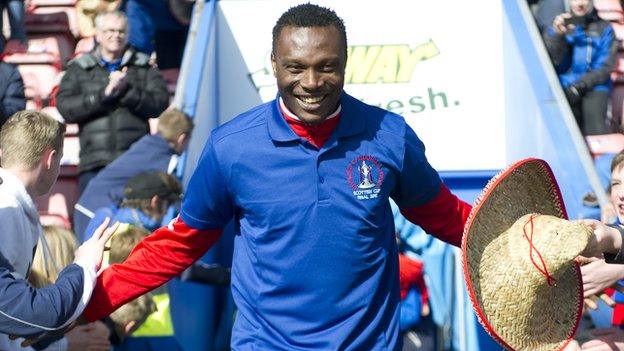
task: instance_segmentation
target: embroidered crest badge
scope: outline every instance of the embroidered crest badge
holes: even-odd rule
[[[364,155],[351,160],[346,170],[347,181],[352,190],[355,197],[360,200],[365,200],[377,198],[384,179],[384,172],[379,162],[374,156]]]

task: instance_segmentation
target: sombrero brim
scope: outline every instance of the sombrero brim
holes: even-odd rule
[[[546,162],[540,159],[530,158],[514,163],[492,178],[474,205],[465,227],[462,242],[462,266],[468,294],[479,321],[493,338],[508,350],[561,350],[570,342],[578,326],[582,311],[583,293],[580,269],[576,263],[562,272],[556,284],[546,292],[536,292],[545,297],[538,305],[531,305],[531,296],[518,297],[524,294],[537,294],[533,291],[523,291],[527,282],[522,279],[510,278],[508,273],[513,271],[507,239],[501,235],[522,216],[533,213],[568,219],[561,194],[552,171]],[[513,305],[514,299],[522,306]]]

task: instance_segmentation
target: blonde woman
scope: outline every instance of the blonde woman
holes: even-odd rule
[[[29,280],[32,285],[38,288],[42,288],[55,282],[61,270],[74,261],[74,253],[78,246],[74,234],[70,231],[58,226],[43,226],[43,238],[40,238],[34,257]],[[99,321],[80,326],[71,330],[61,339],[48,346],[45,350],[55,350],[78,351],[86,350],[95,351],[106,351],[110,349],[109,336],[109,331],[105,324]],[[42,242],[44,239],[47,245]]]

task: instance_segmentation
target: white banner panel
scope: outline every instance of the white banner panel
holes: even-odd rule
[[[475,7],[474,2],[457,0],[431,1],[314,1],[336,11],[345,21],[349,48],[345,90],[361,100],[403,115],[425,144],[430,162],[439,170],[491,170],[503,168],[505,163],[504,90],[502,36],[503,15],[500,0],[485,0]],[[236,41],[219,43],[220,91],[226,94],[237,92],[237,99],[225,95],[221,101],[220,110],[228,113],[230,118],[248,108],[251,100],[268,101],[276,96],[276,87],[269,60],[271,48],[272,28],[278,18],[286,9],[299,3],[294,1],[221,0],[219,4],[221,12],[219,30],[229,34],[219,34],[220,41]],[[227,66],[236,66],[237,54],[241,56],[247,71],[245,77]],[[251,84],[256,93],[255,99],[247,99],[244,87]]]

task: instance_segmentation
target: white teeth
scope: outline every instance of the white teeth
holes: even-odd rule
[[[323,100],[324,97],[322,96],[318,97],[299,97],[300,100],[307,104],[312,104],[317,103]]]

